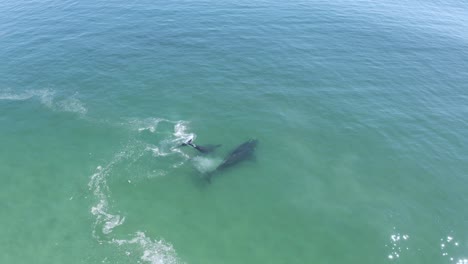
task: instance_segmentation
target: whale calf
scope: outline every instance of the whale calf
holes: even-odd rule
[[[214,145],[207,145],[203,146],[194,144],[192,141],[194,139],[190,139],[190,140],[182,144],[181,146],[190,146],[199,151],[200,152],[205,154],[210,153],[217,149],[217,148],[221,146],[220,144]]]

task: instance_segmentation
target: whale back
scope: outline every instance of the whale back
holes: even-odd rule
[[[217,168],[217,170],[223,169],[229,167],[238,163],[248,158],[250,158],[254,151],[258,143],[258,140],[254,139],[250,139],[237,147],[229,154],[227,156],[223,161]]]

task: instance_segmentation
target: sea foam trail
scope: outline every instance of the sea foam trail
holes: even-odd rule
[[[109,203],[110,197],[110,190],[107,181],[107,177],[112,174],[113,167],[122,162],[134,158],[134,155],[138,155],[135,151],[129,150],[125,150],[115,155],[112,161],[104,167],[98,166],[95,173],[91,177],[88,185],[96,199],[97,203],[91,207],[91,214],[95,216],[95,220],[92,235],[101,243],[107,243],[116,245],[120,247],[124,247],[136,254],[140,254],[140,260],[153,264],[158,264],[177,263],[176,253],[171,244],[167,243],[162,240],[158,241],[152,239],[146,236],[144,232],[137,231],[133,237],[126,239],[109,238],[114,228],[124,224],[126,218],[116,213],[110,212],[110,207]],[[131,245],[136,245],[137,247],[128,248]]]
[[[62,112],[68,112],[75,113],[81,115],[85,115],[88,111],[83,102],[78,99],[78,94],[76,93],[72,95],[61,98],[57,98],[57,94],[55,90],[48,89],[26,90],[27,91],[16,92],[10,89],[0,90],[0,100],[11,101],[23,101],[27,100],[34,99],[38,100],[41,104],[52,110]]]
[[[39,99],[41,103],[42,103],[47,106],[51,106],[51,104],[53,97],[55,93],[53,90],[47,89],[30,90],[22,91],[18,92],[11,89],[2,89],[4,90],[0,90],[0,100],[21,101],[27,100],[35,97]]]
[[[152,264],[174,264],[179,262],[176,256],[175,250],[173,249],[172,245],[167,243],[162,240],[153,240],[145,235],[145,232],[137,231],[134,236],[130,239],[126,240],[116,239],[112,239],[110,243],[116,244],[120,246],[129,245],[138,245],[142,252],[140,259],[144,261],[148,262]]]
[[[91,190],[99,202],[91,208],[91,212],[96,218],[94,225],[93,232],[93,236],[98,239],[100,237],[96,230],[101,225],[101,232],[106,235],[111,233],[112,229],[124,223],[126,217],[121,217],[120,215],[109,213],[109,204],[108,200],[109,194],[109,189],[106,178],[112,169],[114,165],[120,161],[125,158],[128,153],[123,151],[116,155],[112,161],[105,167],[99,166],[96,168],[96,172],[92,175],[88,184],[89,189]]]
[[[86,114],[88,110],[80,100],[76,98],[76,95],[72,95],[74,96],[69,97],[57,102],[55,106],[55,108],[59,110],[60,111],[76,113],[81,115],[85,115]]]
[[[136,140],[127,145],[123,150],[117,153],[107,165],[97,167],[95,172],[91,175],[88,186],[95,198],[96,202],[91,208],[91,213],[95,218],[92,234],[100,243],[114,244],[127,250],[128,255],[138,255],[142,261],[154,264],[178,263],[179,261],[172,245],[162,240],[155,240],[150,238],[143,231],[136,231],[134,235],[129,238],[117,238],[113,236],[113,230],[125,223],[126,217],[115,213],[111,209],[115,207],[110,204],[110,197],[111,191],[108,184],[108,179],[118,167],[124,166],[138,166],[140,161],[148,151],[152,153],[154,158],[163,158],[167,156],[174,156],[175,158],[169,168],[163,168],[157,173],[160,175],[167,175],[167,170],[176,168],[188,160],[188,155],[178,148],[178,144],[196,135],[188,132],[188,123],[184,121],[171,121],[163,119],[155,119],[151,118],[142,120],[134,120],[129,124],[135,128],[138,133],[142,131],[138,128],[155,128],[147,130],[153,133],[157,133],[157,127],[159,123],[163,122],[171,124],[172,128],[172,132],[167,134],[164,138],[155,145],[150,144]],[[129,177],[135,177],[133,174]]]
[[[26,100],[32,97],[34,95],[24,94],[15,94],[7,92],[3,92],[1,93],[0,94],[0,100],[4,100],[19,101]]]
[[[136,128],[139,132],[148,131],[151,133],[155,133],[157,128],[160,123],[165,122],[170,122],[169,120],[161,118],[147,118],[143,119],[131,119],[127,122],[129,123],[131,127]]]
[[[176,121],[172,121],[167,119],[161,118],[145,118],[143,119],[131,119],[123,123],[125,125],[129,124],[131,128],[136,130],[139,132],[143,132],[147,131],[154,134],[158,132],[157,131],[159,126],[168,125],[173,126],[172,138],[165,139],[175,143],[182,143],[187,141],[190,139],[195,139],[196,135],[193,133],[188,132],[188,122],[182,120]]]

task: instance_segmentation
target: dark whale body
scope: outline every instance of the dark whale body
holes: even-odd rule
[[[226,168],[230,167],[238,163],[251,157],[258,143],[258,140],[254,139],[250,139],[240,145],[230,153],[216,169],[217,170],[222,170]]]
[[[201,153],[205,154],[210,153],[217,149],[217,148],[221,146],[220,144],[214,145],[207,145],[203,146],[199,145],[195,145],[192,141],[192,139],[191,139],[185,143],[184,143],[180,146],[190,146],[197,150]]]

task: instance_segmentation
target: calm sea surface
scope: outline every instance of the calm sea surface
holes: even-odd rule
[[[60,264],[65,263],[215,264],[394,263],[467,264],[468,258],[468,5],[466,1],[405,0],[269,1],[228,0],[224,1],[89,1],[1,1],[0,12],[0,263]],[[252,137],[259,141],[254,156],[228,169],[214,173],[211,184],[204,180],[232,149]],[[204,156],[192,148],[178,146],[192,137],[197,145],[222,144],[215,152]]]

